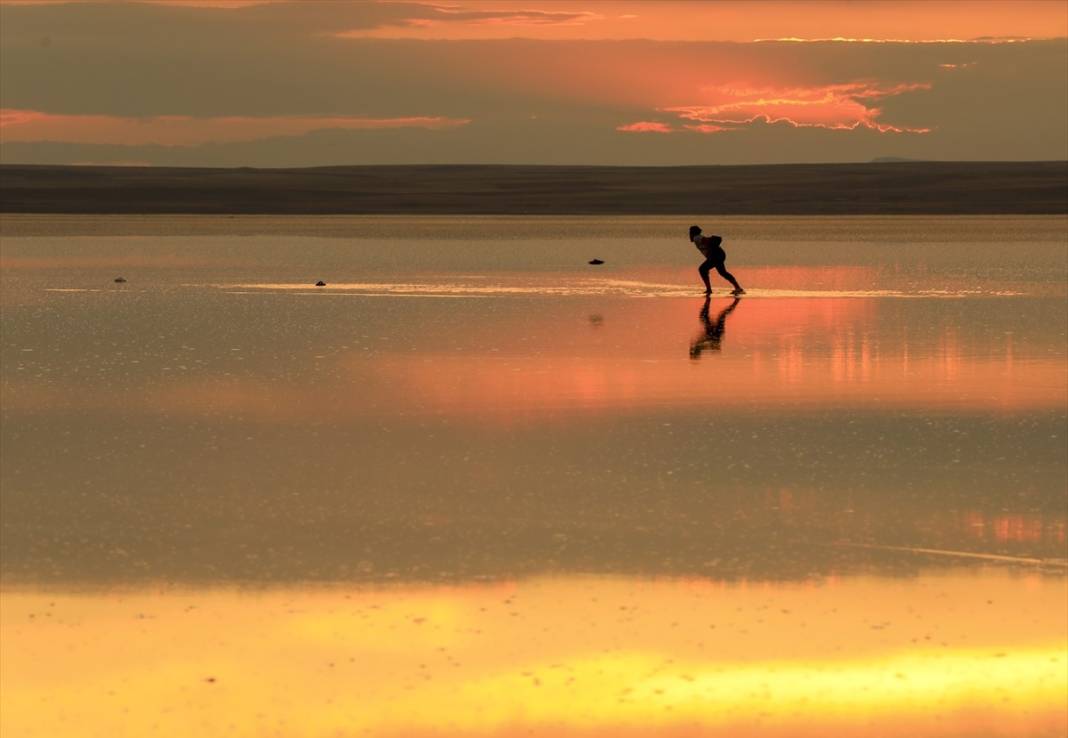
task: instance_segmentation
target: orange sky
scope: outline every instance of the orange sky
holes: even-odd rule
[[[973,39],[986,36],[1044,38],[1068,35],[1068,16],[1063,3],[1028,0],[1001,2],[957,0],[891,1],[875,0],[798,2],[794,0],[720,0],[708,3],[689,0],[611,0],[560,2],[541,0],[458,0],[424,4],[445,9],[437,19],[355,33],[362,36],[419,38],[478,39],[519,37],[549,39],[612,39],[637,38],[661,40],[744,41],[787,38],[810,39],[832,38],[925,41],[941,39]],[[449,15],[459,11],[485,13],[487,17],[464,22],[451,21]]]
[[[636,0],[457,0],[453,2],[234,2],[219,0],[61,4],[39,0],[0,0],[5,20],[0,26],[0,157],[6,162],[129,161],[182,164],[295,165],[362,163],[712,164],[867,160],[884,155],[928,159],[1024,160],[1068,158],[1068,3],[1039,0],[952,2],[790,0],[685,2]]]
[[[385,38],[466,39],[514,38],[569,39],[625,39],[750,41],[760,39],[830,39],[931,41],[943,39],[1010,38],[1044,38],[1068,36],[1068,11],[1060,0],[1015,0],[1004,2],[985,0],[809,0],[711,0],[704,2],[693,0],[467,0],[392,2],[382,0],[382,4],[419,5],[436,10],[435,17],[353,34]],[[229,9],[279,3],[285,0],[126,0],[148,4]],[[0,0],[3,5],[61,5],[95,0]],[[478,14],[482,17],[464,18],[465,13]]]

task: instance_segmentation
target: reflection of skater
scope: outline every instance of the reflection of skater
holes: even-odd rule
[[[710,298],[706,297],[704,304],[699,314],[700,319],[704,326],[704,332],[697,337],[691,342],[690,351],[690,359],[698,359],[705,349],[717,351],[721,350],[721,342],[724,334],[726,318],[737,306],[740,301],[736,296],[733,302],[721,311],[714,322],[709,318]]]
[[[699,226],[694,225],[689,228],[689,238],[706,258],[699,268],[699,274],[706,288],[706,295],[711,294],[711,287],[709,279],[709,273],[711,269],[715,268],[719,275],[734,286],[733,295],[745,294],[745,291],[731,274],[725,268],[726,253],[721,247],[722,239],[719,235],[703,236]]]

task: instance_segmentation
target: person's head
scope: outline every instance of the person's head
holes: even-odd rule
[[[698,225],[694,225],[689,228],[689,240],[693,241],[696,238],[701,235],[702,230]]]

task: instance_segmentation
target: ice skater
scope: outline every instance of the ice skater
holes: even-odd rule
[[[709,279],[709,271],[714,268],[720,276],[733,285],[732,295],[736,296],[745,294],[745,290],[741,287],[735,278],[725,268],[726,252],[721,248],[722,238],[716,235],[708,236],[703,236],[701,228],[695,224],[689,228],[689,239],[705,257],[705,261],[700,265],[698,270],[706,289],[705,294],[710,295],[712,291]]]

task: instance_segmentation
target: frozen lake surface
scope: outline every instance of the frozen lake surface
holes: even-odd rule
[[[750,293],[736,302],[722,281],[706,303],[682,218],[58,217],[4,215],[2,224],[0,550],[3,588],[3,729],[15,735],[336,735],[514,735],[894,735],[1062,735],[1066,720],[1066,494],[1068,474],[1068,225],[1064,217],[704,218],[695,221],[725,238],[727,265]]]

